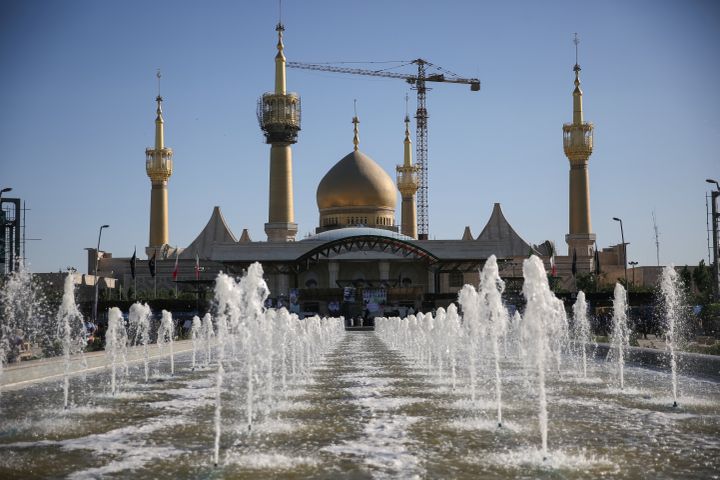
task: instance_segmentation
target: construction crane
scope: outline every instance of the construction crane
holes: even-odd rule
[[[416,161],[419,168],[418,211],[418,238],[426,241],[429,237],[428,190],[428,114],[426,104],[427,82],[439,82],[463,84],[469,84],[471,91],[480,91],[480,80],[476,78],[462,78],[451,72],[435,65],[423,59],[416,59],[405,63],[401,66],[413,64],[417,66],[417,74],[407,74],[382,70],[370,70],[344,67],[328,64],[293,62],[287,62],[287,67],[292,68],[381,77],[401,79],[412,85],[412,89],[417,90],[416,131]],[[435,68],[439,73],[427,74],[427,68]]]

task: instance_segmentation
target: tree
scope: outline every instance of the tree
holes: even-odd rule
[[[577,287],[579,291],[588,292],[593,292],[597,291],[598,284],[596,275],[591,273],[582,273],[577,275]]]
[[[694,270],[692,275],[695,286],[698,292],[698,296],[704,299],[709,298],[712,290],[712,275],[710,269],[710,267],[706,266],[704,260],[701,259],[696,269]]]
[[[691,293],[693,284],[692,280],[692,276],[690,270],[686,264],[679,272],[681,280],[684,286],[686,293]]]

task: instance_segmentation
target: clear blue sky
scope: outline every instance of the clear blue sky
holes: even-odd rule
[[[310,62],[406,60],[421,57],[466,77],[479,76],[483,90],[477,94],[464,85],[438,84],[428,95],[429,122],[431,238],[459,238],[467,224],[477,236],[498,201],[512,225],[530,243],[552,239],[566,253],[568,162],[562,151],[561,125],[571,120],[574,52],[572,32],[579,32],[586,120],[595,123],[595,150],[590,162],[592,222],[601,247],[621,242],[616,216],[623,217],[630,259],[655,265],[652,211],[656,212],[661,234],[661,263],[694,264],[707,256],[705,198],[707,177],[720,178],[720,88],[720,3],[712,1],[554,1],[285,1],[283,7],[287,59]],[[28,242],[27,255],[33,271],[51,271],[70,266],[86,271],[85,247],[94,246],[101,223],[112,225],[103,235],[102,247],[117,256],[130,256],[136,244],[139,252],[148,242],[150,183],[144,171],[144,149],[153,143],[157,67],[162,69],[167,145],[174,149],[175,171],[169,183],[171,244],[187,246],[207,223],[214,205],[219,205],[235,234],[248,227],[254,240],[265,240],[269,147],[265,145],[254,114],[258,95],[272,89],[278,3],[271,1],[68,1],[2,0],[0,12],[0,183],[27,202],[27,236],[43,240]],[[393,175],[394,165],[402,161],[404,97],[409,91],[413,110],[414,94],[403,81],[289,69],[287,87],[303,96],[303,126],[294,153],[295,212],[300,238],[317,226],[316,186],[326,171],[351,150],[353,99],[357,99],[361,126],[361,149]]]

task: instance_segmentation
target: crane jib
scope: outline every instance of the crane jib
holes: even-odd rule
[[[419,168],[419,183],[417,207],[418,239],[429,239],[428,182],[428,150],[427,146],[428,136],[428,116],[425,97],[428,89],[424,82],[438,82],[462,84],[470,84],[470,91],[480,91],[480,80],[476,78],[461,78],[451,72],[422,59],[417,59],[407,63],[417,64],[417,75],[405,74],[383,70],[371,70],[334,66],[330,64],[315,64],[299,62],[287,62],[287,67],[291,68],[380,77],[401,79],[414,86],[413,89],[417,90],[416,139],[416,161]],[[451,75],[447,77],[444,73],[433,73],[426,76],[426,67],[431,67]]]

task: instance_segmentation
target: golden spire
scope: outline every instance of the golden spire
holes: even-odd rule
[[[286,59],[284,55],[283,34],[285,29],[282,23],[280,21],[275,28],[278,33],[278,39],[277,48],[278,52],[275,58],[276,69],[275,82],[275,93],[284,95],[286,92]]]
[[[157,106],[157,111],[156,109],[157,116],[155,121],[156,125],[155,140],[155,149],[160,150],[164,148],[164,121],[162,115],[162,102],[163,100],[160,94],[160,85],[161,73],[158,68],[156,75],[158,80],[158,94],[156,98]]]
[[[573,69],[575,73],[575,78],[574,82],[575,88],[573,92],[573,124],[579,125],[583,123],[582,96],[582,91],[580,87],[580,83],[579,74],[581,70],[578,61],[578,47],[579,41],[577,33],[575,33],[573,41],[575,45],[576,55],[576,62]]]
[[[404,167],[412,167],[412,143],[410,137],[410,120],[409,116],[407,112],[407,102],[408,98],[406,93],[406,115],[404,120],[405,124],[404,154]]]
[[[359,121],[357,114],[356,104],[357,100],[354,100],[354,108],[355,114],[352,120],[352,122],[354,125],[354,139],[353,137],[354,150],[356,151],[358,150],[359,140],[359,128],[358,126],[360,122]]]

